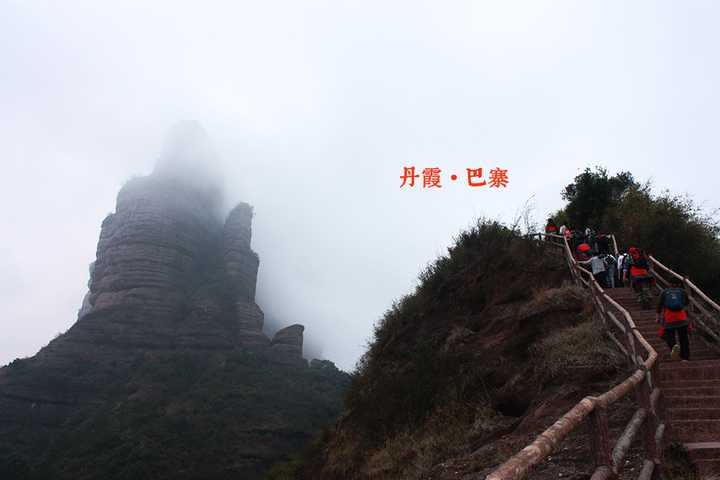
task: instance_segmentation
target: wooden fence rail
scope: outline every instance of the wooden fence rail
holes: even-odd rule
[[[588,288],[591,293],[596,313],[605,325],[607,334],[625,355],[633,373],[620,383],[601,395],[585,397],[527,446],[486,476],[486,480],[518,480],[526,478],[533,467],[540,463],[556,450],[569,434],[584,424],[589,427],[594,472],[590,480],[602,480],[616,478],[623,467],[625,457],[634,440],[641,435],[644,454],[644,461],[638,478],[642,480],[657,480],[660,476],[665,426],[662,419],[657,353],[639,332],[629,312],[607,295],[589,271],[578,264],[566,239],[562,236],[550,234],[534,234],[530,236],[562,249],[573,279],[579,285]],[[633,392],[638,407],[617,441],[613,445],[610,437],[607,411],[611,405]],[[613,248],[618,254],[617,243],[613,234],[612,239]]]

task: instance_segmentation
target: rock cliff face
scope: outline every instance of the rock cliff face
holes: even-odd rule
[[[238,204],[222,222],[218,213],[221,200],[219,190],[206,183],[196,186],[191,176],[179,173],[192,164],[185,158],[175,171],[170,160],[164,159],[152,175],[135,178],[126,183],[118,194],[116,211],[104,218],[97,250],[97,257],[92,267],[88,294],[83,302],[76,325],[69,331],[64,340],[96,346],[103,345],[126,348],[150,348],[167,349],[180,348],[228,349],[271,345],[270,339],[263,334],[263,311],[254,303],[259,259],[251,247],[252,207],[245,203]],[[302,336],[298,347],[292,350],[295,359],[302,360]],[[290,349],[284,349],[281,358],[286,362]]]
[[[303,336],[304,328],[302,325],[296,324],[279,330],[274,336],[271,343],[274,351],[283,356],[283,359],[290,361],[302,355]]]
[[[263,333],[263,312],[254,301],[259,258],[251,248],[252,207],[242,202],[224,218],[220,215],[221,193],[217,182],[203,170],[203,156],[209,153],[196,128],[188,135],[174,132],[183,141],[169,146],[153,174],[128,181],[118,194],[116,210],[103,221],[95,260],[90,269],[89,293],[84,298],[76,323],[65,333],[52,341],[34,357],[16,361],[0,370],[0,470],[2,474],[4,453],[10,452],[29,468],[49,468],[53,478],[84,478],[57,466],[58,459],[69,454],[53,442],[75,422],[106,422],[108,413],[105,406],[131,404],[133,413],[140,404],[168,413],[167,408],[179,409],[181,418],[193,417],[183,409],[196,405],[194,412],[201,411],[209,400],[232,394],[207,415],[232,405],[238,418],[223,418],[224,428],[231,429],[226,440],[238,443],[230,450],[235,459],[224,474],[243,472],[247,479],[259,475],[276,459],[287,453],[322,422],[310,407],[314,401],[330,405],[327,421],[340,409],[340,393],[346,379],[343,373],[310,368],[302,356],[302,325],[293,325],[278,332],[272,341]],[[330,399],[317,398],[310,388],[298,387],[295,398],[288,398],[275,383],[284,377],[302,382],[329,381],[332,385]],[[177,379],[163,376],[190,357],[193,365],[177,369],[177,376],[197,375],[196,384],[175,391]],[[287,411],[268,411],[255,404],[260,401],[285,406]],[[127,429],[127,418],[113,410],[114,418]],[[201,477],[177,475],[173,478],[215,478],[206,471]],[[84,440],[66,440],[68,445],[84,445]],[[126,478],[95,470],[105,478]],[[216,384],[213,375],[230,380]],[[257,436],[256,431],[266,431],[262,439]],[[146,422],[158,420],[151,413]],[[205,371],[192,373],[200,365]],[[193,390],[193,398],[182,396]]]

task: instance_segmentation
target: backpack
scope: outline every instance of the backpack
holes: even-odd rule
[[[636,258],[632,256],[630,258],[630,265],[637,268],[644,269],[648,269],[648,266],[647,261],[643,256],[639,255],[638,256],[637,258]]]
[[[684,306],[683,297],[683,290],[679,288],[667,288],[664,293],[664,306],[672,311],[679,311],[683,310]]]

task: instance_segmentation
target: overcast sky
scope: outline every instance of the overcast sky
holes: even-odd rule
[[[151,172],[167,130],[178,120],[199,120],[211,136],[225,166],[227,187],[233,200],[246,200],[255,206],[253,248],[261,255],[258,302],[272,320],[306,324],[306,339],[322,348],[322,355],[349,370],[363,352],[374,324],[395,299],[413,289],[418,272],[450,244],[453,236],[480,215],[510,221],[531,196],[538,220],[562,205],[559,192],[584,166],[600,164],[612,171],[629,170],[640,180],[652,178],[658,188],[688,193],[708,208],[717,207],[718,113],[720,3],[711,1],[356,1],[181,2],[177,1],[67,1],[0,0],[0,364],[32,354],[73,323],[86,288],[88,263],[93,261],[102,219],[114,209],[117,191],[128,177]],[[443,189],[399,188],[403,166],[441,167]],[[507,168],[510,181],[506,189],[470,188],[462,179],[466,168]]]

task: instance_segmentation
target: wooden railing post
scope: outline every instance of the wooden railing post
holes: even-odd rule
[[[627,358],[630,369],[636,365],[636,347],[632,330],[630,325],[624,315],[621,315],[623,325],[625,330],[622,336],[623,342],[627,352]]]
[[[650,381],[650,371],[646,371],[645,378],[638,386],[637,391],[637,400],[641,408],[648,412],[643,425],[643,444],[646,459],[652,461],[655,465],[652,477],[654,479],[659,479],[660,467],[661,460],[659,455],[655,437],[658,423],[657,413],[652,407],[650,396],[652,389]]]
[[[592,454],[595,464],[596,470],[602,467],[606,467],[612,471],[612,465],[611,448],[607,410],[605,405],[598,402],[593,410],[588,417],[590,433]]]
[[[660,438],[657,436],[663,421],[666,417],[665,407],[664,404],[659,372],[659,363],[656,362],[651,369],[651,374],[652,386],[650,400],[652,405],[654,397],[655,400],[652,411],[656,422],[654,438],[656,447],[656,453],[660,466],[656,467],[659,475],[664,460],[664,436]],[[661,432],[664,434],[664,426]]]

